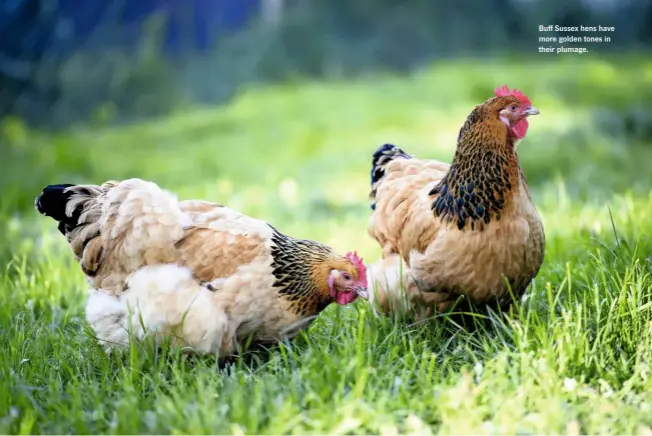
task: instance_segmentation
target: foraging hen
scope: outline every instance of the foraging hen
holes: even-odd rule
[[[544,258],[545,240],[543,225],[534,205],[516,151],[516,145],[527,135],[528,117],[540,113],[520,91],[504,86],[495,90],[495,96],[474,108],[459,131],[457,148],[451,165],[438,161],[417,159],[391,144],[382,145],[373,155],[371,174],[372,213],[368,229],[370,234],[382,247],[382,260],[371,267],[369,273],[376,300],[386,313],[401,308],[411,308],[425,304],[427,314],[433,306],[439,311],[449,310],[460,296],[473,304],[508,305],[511,301],[509,288],[515,296],[521,296],[540,269]],[[404,290],[407,299],[400,299]]]
[[[253,335],[254,342],[266,342],[294,336],[332,302],[344,305],[354,302],[359,295],[366,296],[366,270],[362,261],[354,252],[343,256],[322,244],[285,235],[266,223],[217,204],[201,201],[180,201],[153,183],[131,178],[121,182],[110,181],[100,185],[49,185],[34,202],[37,210],[59,222],[58,230],[66,237],[92,289],[86,308],[86,318],[108,350],[127,344],[130,330],[136,339],[150,334],[156,338],[171,337],[173,342],[202,353],[215,353],[223,357],[236,354],[242,343]]]

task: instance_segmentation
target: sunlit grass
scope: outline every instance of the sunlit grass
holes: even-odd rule
[[[145,123],[117,128],[81,129],[54,136],[30,132],[18,123],[5,124],[7,171],[2,177],[0,256],[7,263],[0,284],[0,432],[23,433],[386,433],[645,433],[652,427],[652,305],[650,255],[652,248],[651,143],[626,132],[601,130],[592,113],[600,92],[606,92],[603,107],[620,115],[622,99],[611,96],[610,80],[623,81],[628,101],[635,105],[647,98],[637,87],[650,63],[626,64],[587,60],[584,65],[538,63],[523,68],[469,62],[436,66],[407,78],[376,77],[354,83],[309,83],[246,91],[227,107],[200,109]],[[94,182],[135,176],[154,180],[184,198],[197,197],[217,201],[266,220],[290,234],[325,241],[341,251],[356,249],[370,262],[379,258],[377,246],[366,234],[369,154],[380,144],[393,141],[415,155],[450,160],[460,124],[472,106],[490,95],[492,88],[505,82],[522,88],[542,111],[518,150],[546,229],[547,253],[544,265],[515,319],[490,318],[475,331],[462,331],[444,317],[415,325],[378,317],[361,301],[350,307],[330,307],[299,340],[220,369],[213,358],[187,359],[174,350],[157,351],[138,343],[124,356],[107,356],[93,340],[84,321],[85,282],[55,225],[31,210],[33,199],[46,182]],[[569,98],[562,92],[584,72],[592,85]]]

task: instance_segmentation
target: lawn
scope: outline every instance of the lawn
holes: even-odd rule
[[[29,130],[18,120],[5,120],[1,126],[0,262],[6,265],[0,284],[0,433],[224,433],[231,434],[382,433],[652,433],[652,238],[652,60],[634,57],[598,59],[568,55],[551,60],[438,63],[403,78],[379,74],[348,81],[301,82],[244,91],[226,107],[181,109],[170,117],[121,127],[86,126],[53,135]],[[418,325],[378,317],[362,300],[349,307],[329,307],[302,337],[274,348],[268,357],[239,360],[221,369],[213,358],[186,359],[173,350],[157,352],[135,343],[124,355],[107,356],[93,340],[84,319],[85,281],[54,222],[36,214],[32,201],[46,183],[93,182],[131,177],[150,179],[186,198],[196,197],[220,202],[262,219],[295,236],[321,240],[343,251],[356,249],[370,262],[380,257],[376,244],[366,235],[369,156],[381,143],[392,142],[419,156],[451,160],[458,130],[469,111],[504,83],[523,89],[542,113],[531,121],[528,137],[519,147],[520,158],[547,231],[546,260],[514,322],[490,318],[476,331],[460,330],[443,316]]]

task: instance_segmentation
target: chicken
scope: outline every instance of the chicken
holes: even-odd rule
[[[459,132],[456,152],[450,165],[439,161],[417,159],[391,144],[382,145],[373,155],[371,174],[372,213],[368,227],[369,234],[382,246],[382,260],[369,268],[370,294],[381,310],[388,314],[405,309],[416,309],[419,316],[450,310],[457,300],[476,306],[490,305],[496,308],[507,308],[513,300],[512,296],[520,297],[537,274],[544,260],[545,238],[542,222],[532,201],[516,150],[517,144],[527,135],[528,116],[540,114],[523,93],[504,86],[495,90],[495,96],[473,109]]]
[[[222,357],[233,356],[242,350],[241,344],[253,337],[253,343],[263,343],[295,336],[332,302],[342,305],[352,303],[360,296],[366,299],[366,267],[356,253],[338,254],[328,247],[317,242],[292,238],[266,223],[217,204],[203,201],[180,201],[153,183],[137,179],[131,179],[120,182],[109,181],[100,186],[88,185],[49,185],[34,202],[37,210],[59,222],[58,229],[65,236],[92,289],[86,307],[86,319],[108,351],[128,344],[130,331],[134,338],[141,339],[148,335],[158,340],[169,338],[171,342],[201,354],[210,353]]]

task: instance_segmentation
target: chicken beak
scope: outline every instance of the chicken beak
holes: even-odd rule
[[[368,300],[369,296],[368,290],[366,288],[362,287],[357,287],[359,288],[355,288],[354,292],[361,298],[365,300]]]
[[[530,107],[524,111],[524,114],[527,116],[536,115],[540,114],[540,111],[535,107]]]

